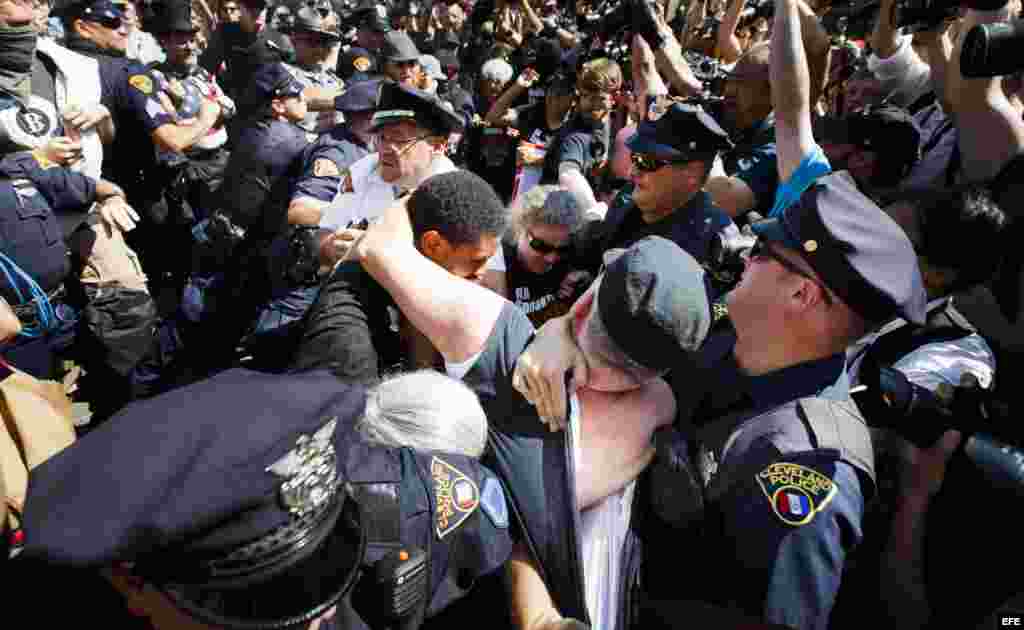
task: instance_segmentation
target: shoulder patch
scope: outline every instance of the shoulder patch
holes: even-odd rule
[[[508,528],[508,510],[504,491],[500,483],[496,478],[488,476],[485,479],[481,493],[480,505],[482,510],[496,527],[503,529]]]
[[[827,506],[837,491],[837,486],[830,478],[817,471],[798,464],[777,462],[770,465],[756,475],[756,479],[768,500],[775,515],[787,525],[798,526],[811,522],[816,514]]]
[[[142,74],[137,74],[130,77],[128,81],[131,86],[148,96],[153,93],[153,83],[149,76]]]
[[[313,168],[313,172],[314,176],[319,177],[335,176],[336,177],[342,175],[337,165],[332,161],[326,158],[318,158],[314,161]]]
[[[442,539],[461,525],[478,508],[480,501],[480,493],[475,483],[467,476],[452,465],[436,456],[431,459],[431,473],[436,504],[435,529],[438,538]]]

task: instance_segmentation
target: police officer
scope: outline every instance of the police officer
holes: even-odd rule
[[[342,92],[343,84],[333,70],[326,67],[333,48],[340,42],[337,16],[328,7],[302,6],[297,12],[292,26],[287,32],[297,53],[293,69],[296,77],[306,88],[316,88],[320,93],[315,99],[310,92],[306,95],[310,111],[301,124],[311,142],[334,127],[341,120],[334,106],[334,98]],[[320,109],[319,102],[327,102],[327,107]]]
[[[381,85],[376,111],[373,116],[371,131],[376,134],[377,151],[357,161],[342,175],[341,196],[325,209],[318,223],[322,227],[329,229],[345,228],[352,222],[375,219],[402,191],[413,189],[432,175],[455,170],[455,166],[446,155],[449,134],[463,129],[462,118],[436,96],[417,89],[385,80]]]
[[[213,362],[213,368],[228,365],[233,361],[235,348],[255,317],[257,310],[270,296],[269,266],[272,257],[269,250],[271,242],[286,231],[288,224],[287,210],[292,183],[300,173],[303,152],[308,144],[305,132],[299,125],[307,113],[302,86],[282,62],[262,66],[253,77],[253,82],[240,105],[255,114],[240,125],[238,139],[229,159],[221,192],[221,209],[230,220],[246,232],[225,272],[224,285],[218,303],[226,306],[210,321],[208,345],[200,359]]]
[[[336,99],[336,109],[344,115],[345,121],[323,135],[307,148],[302,159],[302,174],[295,183],[288,211],[288,223],[317,225],[321,210],[335,200],[342,191],[342,176],[352,164],[370,153],[372,116],[376,108],[379,85],[379,81],[363,81],[352,86]]]
[[[8,153],[0,162],[0,193],[5,211],[0,222],[0,244],[4,280],[0,286],[0,297],[12,307],[21,324],[21,336],[2,348],[3,356],[20,369],[41,378],[55,378],[55,353],[68,346],[78,317],[68,307],[64,283],[72,269],[85,264],[96,238],[90,234],[92,225],[117,232],[131,229],[137,216],[125,202],[124,191],[106,180],[96,180],[59,166],[47,159],[40,149],[33,152]],[[87,273],[82,281],[95,283],[99,278]],[[94,202],[98,202],[96,215],[89,215],[89,209]],[[73,258],[69,242],[78,256]]]
[[[380,50],[384,44],[384,36],[392,30],[388,9],[386,5],[378,0],[362,0],[353,12],[353,18],[359,26],[356,35],[356,47],[371,51],[370,59],[372,66],[379,67],[379,61],[371,52]]]
[[[467,594],[476,580],[502,567],[510,552],[509,513],[500,481],[477,461],[486,444],[487,420],[474,394],[462,384],[434,371],[398,375],[370,389],[342,384],[324,372],[283,377],[236,369],[134,406],[34,470],[24,509],[23,548],[11,568],[40,570],[41,580],[64,567],[102,569],[110,587],[123,599],[118,627],[145,619],[156,630],[179,628],[305,628],[360,630],[398,625],[413,628]],[[226,405],[246,418],[245,430],[222,420]],[[111,617],[91,609],[97,623],[112,623]]]
[[[731,146],[727,133],[699,106],[672,102],[663,98],[652,99],[644,119],[627,142],[632,161],[631,183],[627,184],[613,202],[604,220],[590,223],[579,242],[584,259],[593,267],[599,267],[602,253],[615,248],[624,248],[648,235],[658,235],[672,240],[700,262],[706,264],[713,237],[733,224],[731,219],[715,205],[703,188],[712,165],[719,153]]]
[[[412,87],[419,87],[422,69],[420,65],[420,52],[411,38],[406,33],[399,31],[393,31],[386,34],[382,54],[384,65],[384,74],[393,81]]]
[[[294,49],[287,37],[275,30],[265,26],[267,2],[263,0],[247,0],[239,2],[239,21],[222,24],[212,35],[205,51],[200,55],[199,65],[209,72],[218,76],[229,96],[239,102],[245,91],[251,83],[253,73],[262,65],[280,61],[291,62],[294,58]],[[234,137],[232,128],[228,131]],[[224,75],[220,75],[223,66]]]

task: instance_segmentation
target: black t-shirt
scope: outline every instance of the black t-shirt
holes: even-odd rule
[[[549,148],[546,157],[541,183],[554,184],[558,182],[559,169],[562,164],[575,164],[583,175],[591,182],[601,168],[607,161],[609,150],[610,131],[606,120],[603,124],[586,121],[580,115],[575,115],[568,124],[560,129],[555,140]]]
[[[545,274],[530,273],[519,261],[516,243],[502,242],[502,251],[506,268],[506,280],[509,298],[525,313],[534,326],[539,326],[549,319],[566,314],[573,301],[560,299],[557,294],[563,279],[570,270],[569,263],[563,260]]]

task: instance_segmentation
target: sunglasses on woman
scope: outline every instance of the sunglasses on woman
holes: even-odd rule
[[[528,229],[527,234],[529,238],[529,244],[532,249],[543,255],[554,253],[564,256],[570,253],[572,248],[572,244],[568,244],[559,247],[550,244],[536,237]]]

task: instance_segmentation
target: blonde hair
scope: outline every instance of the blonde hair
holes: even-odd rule
[[[619,63],[607,58],[599,58],[585,63],[580,71],[577,82],[577,89],[589,91],[600,91],[604,92],[615,91],[621,88],[623,81],[623,76]]]

